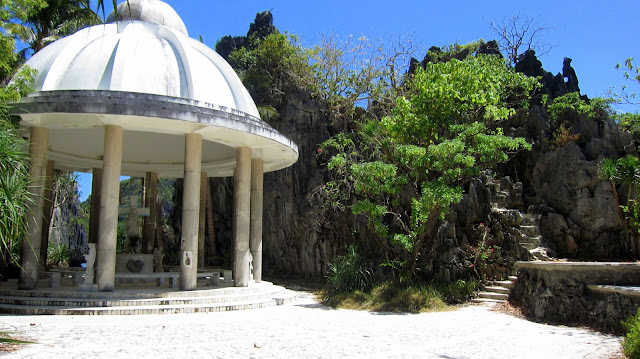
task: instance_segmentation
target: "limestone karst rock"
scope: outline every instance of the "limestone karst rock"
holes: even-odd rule
[[[507,134],[525,137],[533,146],[532,151],[520,153],[509,162],[496,168],[492,178],[509,189],[506,207],[515,211],[497,215],[491,214],[489,179],[478,180],[466,185],[465,197],[440,225],[433,254],[425,253],[423,268],[441,279],[453,280],[470,275],[470,244],[478,241],[480,223],[491,224],[490,234],[506,254],[489,273],[495,276],[510,275],[515,261],[532,258],[527,250],[517,244],[523,233],[518,228],[525,213],[539,215],[543,244],[558,256],[580,258],[617,259],[630,257],[629,233],[617,214],[610,184],[599,179],[597,165],[603,157],[618,157],[629,151],[630,137],[618,130],[614,121],[607,118],[593,118],[569,112],[565,120],[566,124],[580,134],[578,140],[559,147],[549,142],[558,125],[550,120],[543,107],[535,103],[528,111],[521,111],[512,119],[502,124]],[[326,273],[327,265],[354,237],[367,238],[366,224],[349,214],[337,214],[321,207],[321,200],[314,196],[314,190],[328,180],[328,174],[318,155],[317,146],[332,135],[331,125],[323,113],[323,105],[298,88],[291,87],[272,105],[280,115],[269,124],[296,142],[300,149],[299,161],[292,168],[265,175],[264,194],[264,273],[276,272],[321,278]],[[533,51],[526,51],[516,66],[516,70],[531,76],[541,76],[543,85],[541,93],[556,97],[577,89],[577,76],[570,69],[570,62],[566,62],[562,73],[555,76],[544,69]],[[225,243],[230,243],[232,182],[227,180],[212,181],[216,217],[216,234]],[[417,60],[412,60],[412,69],[422,64]],[[564,81],[568,73],[569,82]]]

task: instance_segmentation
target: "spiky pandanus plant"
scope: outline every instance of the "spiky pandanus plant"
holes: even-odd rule
[[[4,266],[17,261],[18,251],[12,249],[20,248],[20,241],[26,232],[27,223],[26,219],[29,214],[29,185],[27,144],[18,135],[13,124],[7,118],[5,108],[0,108],[0,246],[1,260]]]

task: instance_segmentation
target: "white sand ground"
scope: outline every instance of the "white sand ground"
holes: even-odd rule
[[[282,306],[255,310],[200,314],[120,316],[24,316],[0,315],[0,327],[13,328],[38,342],[11,353],[0,352],[1,358],[110,358],[329,358],[612,358],[620,355],[620,338],[583,329],[538,324],[478,306],[467,306],[455,311],[412,315],[336,310],[319,305],[310,295],[303,293],[303,297],[293,303]]]

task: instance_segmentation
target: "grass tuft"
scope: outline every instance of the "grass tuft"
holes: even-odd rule
[[[424,312],[443,311],[451,308],[450,304],[457,304],[468,301],[478,284],[476,281],[464,281],[460,280],[446,285],[420,284],[407,284],[394,281],[386,281],[375,285],[370,292],[357,290],[347,293],[339,293],[329,297],[325,296],[325,304],[335,308],[376,311],[418,313]]]

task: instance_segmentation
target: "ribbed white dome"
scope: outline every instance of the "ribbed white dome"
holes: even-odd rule
[[[26,65],[38,71],[35,83],[35,91],[78,90],[107,90],[162,95],[200,101],[225,107],[259,117],[255,104],[233,69],[222,57],[201,42],[190,38],[174,26],[169,26],[138,20],[126,20],[91,27],[50,44],[31,58]],[[130,0],[132,19],[138,17],[144,20],[151,18],[167,19],[174,24],[176,19],[184,26],[175,12],[166,4],[156,0]],[[151,7],[164,9],[160,12],[146,11]],[[129,13],[126,7],[118,15]]]

